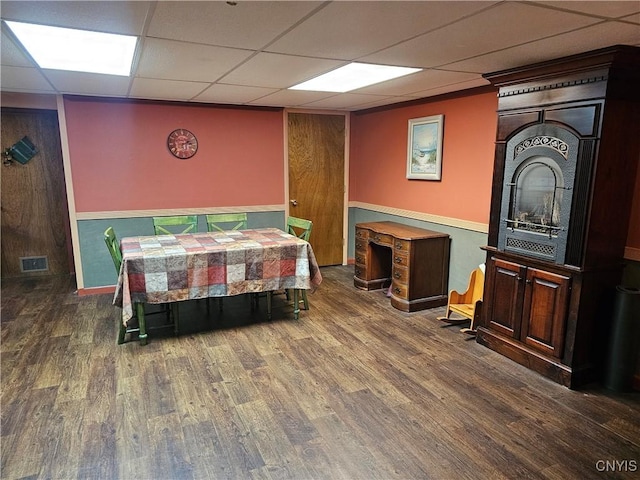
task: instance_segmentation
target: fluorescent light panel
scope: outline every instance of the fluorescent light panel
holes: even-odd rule
[[[132,62],[138,37],[40,25],[9,21],[5,21],[28,52],[41,68],[126,76],[130,75]]]
[[[300,90],[321,91],[342,93],[403,76],[423,70],[419,68],[402,67],[359,63],[355,62],[294,86],[289,89]]]

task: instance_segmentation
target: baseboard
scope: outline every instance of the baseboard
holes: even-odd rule
[[[104,294],[114,294],[116,287],[114,286],[106,286],[102,287],[94,287],[78,289],[78,295],[81,296],[97,295]]]

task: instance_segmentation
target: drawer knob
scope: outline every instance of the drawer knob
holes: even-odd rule
[[[397,244],[396,242],[396,249],[401,250],[402,250],[402,244],[398,242]]]
[[[401,273],[399,272],[395,272],[394,274],[394,278],[399,279],[401,278]]]
[[[400,257],[394,257],[394,261],[397,263],[401,263],[402,262],[402,258]]]
[[[394,291],[396,294],[400,294],[401,293],[401,289],[396,287],[394,290]]]

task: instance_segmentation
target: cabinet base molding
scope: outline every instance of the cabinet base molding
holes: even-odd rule
[[[477,331],[476,341],[519,364],[571,389],[575,389],[597,380],[597,373],[593,367],[587,367],[575,369],[561,363],[556,359],[545,356],[521,343],[480,326]]]
[[[392,306],[399,310],[406,312],[413,312],[428,309],[444,306],[446,306],[448,302],[448,296],[438,296],[408,301],[397,297],[392,294],[391,297],[391,302]]]

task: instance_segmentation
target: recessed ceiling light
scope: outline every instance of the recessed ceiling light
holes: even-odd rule
[[[401,67],[360,63],[354,62],[322,75],[294,86],[289,89],[298,90],[325,91],[342,93],[378,83],[410,74],[423,69],[417,68]]]
[[[131,74],[131,66],[138,37],[124,35],[104,33],[8,21],[5,22],[31,56],[41,68],[127,76]]]

